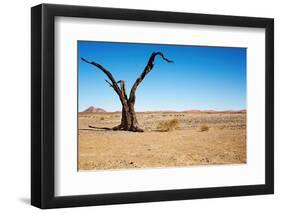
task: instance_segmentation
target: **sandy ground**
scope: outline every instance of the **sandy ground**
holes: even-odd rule
[[[121,113],[79,113],[79,143],[78,148],[79,170],[98,170],[113,169],[136,168],[168,167],[198,165],[227,164],[237,164],[246,163],[246,113],[226,113],[170,112],[148,112],[144,113],[137,113],[139,124],[146,131],[143,133],[138,133],[122,131],[114,131],[89,128],[88,125],[99,127],[112,127],[118,125],[121,117]],[[179,124],[177,129],[169,132],[161,132],[158,128],[159,122],[176,119]],[[209,130],[205,131],[201,131],[202,124],[208,126]]]

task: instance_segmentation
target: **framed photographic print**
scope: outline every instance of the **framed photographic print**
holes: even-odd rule
[[[161,201],[266,194],[273,194],[274,187],[274,20],[269,18],[260,18],[154,11],[43,4],[31,8],[31,34],[32,44],[31,83],[32,95],[31,186],[31,204],[41,208],[51,208],[98,205]]]

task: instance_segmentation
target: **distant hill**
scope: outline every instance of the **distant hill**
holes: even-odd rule
[[[200,113],[245,113],[246,111],[246,109],[241,109],[243,110],[225,110],[221,111],[217,110],[219,111],[215,110],[186,110],[182,112]]]
[[[94,106],[90,106],[90,107],[83,111],[81,112],[88,113],[102,112],[106,112],[107,111],[101,108],[95,108]]]
[[[199,113],[209,113],[218,112],[220,111],[212,110],[200,110],[194,109],[192,110],[185,110],[184,112]]]
[[[232,113],[245,113],[246,111],[246,109],[243,109],[239,110],[229,110],[223,111],[221,112]]]

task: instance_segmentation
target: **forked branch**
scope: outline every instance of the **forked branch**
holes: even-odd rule
[[[106,75],[111,82],[111,83],[107,80],[105,80],[115,91],[119,96],[122,103],[125,101],[125,96],[123,96],[123,93],[119,87],[118,84],[111,73],[105,68],[101,65],[93,61],[91,61],[91,62],[81,57],[81,60],[98,68],[102,71],[103,71],[104,75],[105,73]]]

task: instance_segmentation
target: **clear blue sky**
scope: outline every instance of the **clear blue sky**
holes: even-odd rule
[[[235,48],[192,46],[167,45],[151,44],[137,44],[105,42],[78,41],[78,91],[79,111],[83,111],[91,105],[102,108],[108,111],[116,111],[121,110],[121,105],[118,97],[114,91],[105,81],[107,78],[103,72],[95,67],[80,60],[81,56],[90,61],[94,61],[101,64],[112,73],[116,80],[125,80],[128,94],[135,80],[143,70],[152,52],[159,51],[163,52],[166,57],[175,62],[173,63],[168,63],[159,57],[156,58],[154,67],[139,86],[136,93],[136,102],[135,111],[182,110],[198,109],[205,110],[227,110],[246,109],[246,48]]]

